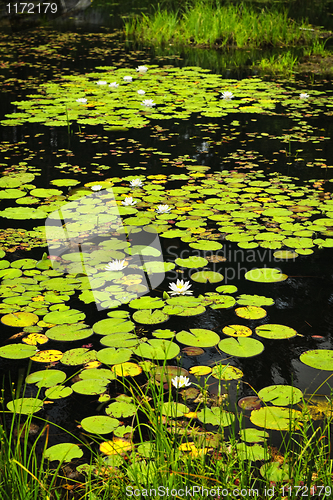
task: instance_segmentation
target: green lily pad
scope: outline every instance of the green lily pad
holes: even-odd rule
[[[300,420],[302,415],[301,412],[289,408],[275,407],[266,407],[261,408],[257,410],[253,410],[251,413],[250,419],[253,424],[267,429],[282,430],[287,430],[295,428],[296,429],[300,427],[296,424]]]
[[[135,404],[134,404],[130,401],[117,401],[108,405],[105,409],[106,414],[118,418],[125,418],[130,417],[136,414],[137,410],[137,408]]]
[[[19,398],[11,401],[7,404],[7,408],[12,412],[19,414],[29,415],[37,412],[41,410],[43,406],[43,401],[36,398]]]
[[[219,242],[204,240],[198,240],[197,242],[188,244],[192,248],[193,248],[204,251],[214,251],[218,250],[222,248],[222,244],[218,243]],[[194,268],[197,266],[193,266]]]
[[[170,341],[159,339],[152,339],[147,342],[141,344],[133,350],[134,354],[144,358],[160,360],[171,359],[175,357],[179,354],[180,349],[178,345]]]
[[[239,379],[243,377],[243,372],[239,369],[233,366],[229,365],[217,365],[213,367],[212,372],[212,376],[220,380],[224,380],[226,381],[231,380],[235,380]]]
[[[203,283],[208,283],[206,282],[212,283],[216,283],[223,280],[224,276],[221,274],[217,272],[209,271],[200,271],[202,272],[197,272],[191,275],[191,279],[196,282]]]
[[[50,399],[61,399],[70,396],[73,392],[72,388],[71,387],[59,386],[55,386],[48,388],[45,392],[45,396]]]
[[[57,324],[63,324],[67,323],[69,324],[76,323],[80,321],[85,319],[86,315],[84,313],[74,309],[70,309],[63,311],[54,311],[49,313],[45,315],[43,319],[46,323]]]
[[[296,404],[301,400],[303,395],[302,391],[297,388],[291,386],[285,385],[274,385],[265,387],[258,392],[258,396],[261,400],[265,402],[269,402],[276,406],[286,406],[290,404]]]
[[[320,370],[324,370],[333,371],[333,350],[324,349],[320,350],[316,349],[317,350],[310,350],[305,352],[300,355],[300,361],[309,366]]]
[[[36,347],[32,345],[22,344],[9,344],[11,345],[7,345],[0,348],[0,357],[10,359],[21,359],[28,358],[34,355],[37,351]]]
[[[264,318],[267,314],[266,310],[260,307],[254,306],[248,305],[250,306],[240,307],[235,309],[235,312],[237,316],[245,319],[252,319],[252,320]]]
[[[204,329],[190,329],[190,333],[184,330],[176,334],[177,341],[190,346],[197,347],[212,347],[217,344],[221,340],[218,334],[210,330]]]
[[[252,295],[242,294],[237,298],[237,304],[241,305],[242,306],[259,306],[257,307],[264,306],[269,306],[274,304],[274,299],[268,297],[256,295]]]
[[[134,328],[134,323],[130,321],[126,321],[126,318],[117,317],[113,317],[98,321],[98,322],[94,323],[93,328],[94,332],[101,335],[108,335],[116,333],[126,333],[131,332]]]
[[[254,443],[263,442],[268,438],[269,438],[269,434],[268,432],[253,428],[245,428],[247,429],[243,429],[239,432],[241,440],[248,442]]]
[[[98,378],[110,380],[115,380],[116,376],[111,370],[104,368],[90,368],[82,371],[79,376],[82,380],[89,379],[96,379]]]
[[[99,378],[95,379],[87,379],[76,382],[72,385],[72,390],[75,392],[80,394],[91,395],[101,394],[101,393],[105,392],[107,386],[110,380]]]
[[[50,460],[50,461],[69,462],[75,458],[80,458],[83,456],[83,452],[78,445],[70,443],[60,443],[49,448],[44,451],[44,457]]]
[[[279,339],[292,338],[296,336],[298,332],[292,328],[284,325],[274,324],[265,324],[260,326],[256,327],[255,331],[257,335],[264,338],[275,339]]]
[[[196,269],[202,267],[203,267],[208,264],[208,262],[205,258],[197,256],[192,256],[186,259],[176,258],[175,262],[178,266],[192,269]]]
[[[108,416],[100,415],[92,416],[84,418],[81,422],[81,425],[84,430],[91,433],[96,434],[102,435],[103,434],[107,434],[114,431],[119,425],[119,420]]]
[[[162,415],[164,415],[171,418],[177,418],[182,416],[190,411],[188,407],[181,403],[178,403],[171,401],[162,404],[161,409]]]
[[[66,379],[66,375],[63,371],[59,370],[49,369],[51,370],[42,370],[29,374],[26,378],[26,383],[35,383],[39,387],[44,387],[48,388],[61,383]]]
[[[256,268],[244,274],[245,279],[252,281],[264,283],[269,283],[278,282],[286,280],[288,276],[282,273],[279,269],[271,268]]]
[[[227,338],[220,341],[218,345],[219,349],[228,354],[233,356],[242,357],[250,357],[255,356],[261,353],[264,349],[264,345],[259,341],[255,339],[249,338],[237,337],[239,338]]]
[[[235,420],[235,414],[226,411],[219,407],[214,407],[210,409],[206,408],[197,413],[197,418],[205,424],[217,425],[218,426],[226,427],[232,424]]]
[[[281,464],[278,462],[271,462],[262,465],[260,469],[260,473],[264,479],[268,482],[280,483],[284,481],[288,481],[291,479],[290,474],[290,467],[288,463]]]
[[[123,347],[126,348],[131,348],[136,346],[139,342],[139,340],[136,334],[128,333],[116,333],[114,334],[108,335],[102,338],[100,341],[101,344],[107,346],[117,348]]]
[[[141,311],[137,311],[133,314],[133,318],[136,322],[144,324],[155,324],[164,322],[168,320],[169,316],[163,312],[158,310],[139,310]]]
[[[137,299],[132,300],[129,304],[130,307],[133,308],[141,310],[158,308],[162,308],[165,305],[163,301],[155,297],[144,296]]]
[[[96,351],[91,351],[86,348],[75,348],[69,350],[65,352],[61,359],[61,363],[67,365],[74,366],[88,363],[88,362],[96,360]]]
[[[77,323],[79,324],[69,324],[57,326],[53,327],[46,331],[46,336],[50,339],[61,341],[70,341],[81,340],[89,337],[93,334],[93,330],[86,325]]]
[[[122,348],[116,349],[112,347],[106,348],[101,350],[97,352],[97,359],[103,363],[108,365],[112,365],[126,362],[130,359],[132,352],[130,349]]]
[[[30,326],[35,324],[39,321],[39,317],[35,314],[27,312],[16,312],[8,314],[7,314],[2,317],[1,320],[2,323],[8,326],[17,327],[23,327]]]
[[[257,461],[258,460],[268,460],[269,456],[267,451],[263,446],[256,444],[252,446],[249,446],[244,443],[237,443],[235,452],[239,460]]]

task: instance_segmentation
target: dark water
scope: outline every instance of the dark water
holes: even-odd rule
[[[333,179],[333,172],[319,167],[307,168],[305,162],[313,162],[318,156],[330,163],[333,156],[332,121],[330,117],[313,117],[309,122],[317,134],[332,138],[316,144],[292,141],[292,152],[303,149],[301,162],[294,156],[275,155],[282,148],[280,140],[251,138],[248,134],[265,132],[275,137],[292,126],[290,118],[281,116],[258,116],[236,115],[239,123],[237,135],[230,134],[232,118],[228,116],[215,121],[220,127],[208,132],[197,126],[197,118],[194,114],[190,120],[152,122],[147,128],[118,132],[105,131],[102,127],[85,127],[79,134],[79,128],[74,124],[70,135],[65,128],[53,128],[32,124],[15,127],[2,127],[0,131],[0,164],[16,165],[22,161],[29,161],[33,166],[41,169],[41,175],[35,179],[37,187],[48,187],[50,180],[61,177],[61,170],[55,167],[64,161],[70,165],[71,177],[87,182],[105,178],[132,174],[130,170],[124,171],[121,163],[127,163],[134,168],[144,160],[146,169],[144,175],[182,173],[180,168],[164,165],[162,154],[147,154],[143,157],[142,152],[154,147],[160,152],[171,152],[173,159],[187,157],[196,160],[197,164],[212,167],[210,172],[234,168],[238,157],[225,161],[241,149],[254,151],[254,157],[263,159],[260,168],[267,173],[273,170],[300,179],[299,183],[311,179]],[[280,269],[291,277],[285,282],[270,285],[253,283],[243,279],[248,268],[270,266],[272,262],[272,251],[256,250],[256,261],[249,264],[246,252],[238,253],[236,244],[225,243],[228,271],[224,284],[236,284],[239,293],[267,295],[275,299],[275,305],[267,308],[267,317],[262,320],[249,322],[238,318],[236,322],[253,328],[264,323],[286,324],[302,335],[288,340],[265,340],[265,355],[248,359],[236,358],[232,363],[244,372],[243,380],[249,384],[229,384],[233,403],[239,397],[252,393],[251,386],[257,391],[270,384],[292,384],[309,394],[315,391],[331,373],[317,371],[299,362],[299,355],[306,350],[319,348],[332,349],[333,301],[333,249],[316,250],[311,256],[301,256],[294,262],[280,262]],[[9,26],[6,41],[18,66],[0,69],[1,80],[4,84],[0,92],[1,118],[15,109],[11,102],[31,93],[26,83],[31,81],[33,85],[68,74],[89,72],[97,65],[113,65],[132,67],[141,64],[200,65],[218,71],[216,52],[209,60],[211,52],[183,50],[177,53],[174,47],[163,52],[121,40],[121,36],[110,39],[103,36],[110,33],[110,20],[106,21],[106,10],[97,9],[84,12],[73,19],[65,18],[56,20],[56,31],[69,35],[77,34],[80,40],[71,42],[72,53],[68,56],[68,49],[57,48],[56,53],[36,57],[31,54],[31,45],[46,45],[52,40],[54,25],[47,28],[21,28]],[[60,400],[43,410],[44,417],[71,430],[75,429],[74,422],[92,414],[98,406],[95,398],[73,394],[71,398]],[[170,319],[167,326],[172,330],[188,329],[193,327],[211,329],[220,334],[223,326],[236,321],[232,310],[208,310],[205,314],[192,318]],[[17,381],[25,377],[29,362],[2,360],[0,364],[3,373],[11,372],[12,380]],[[186,368],[199,364],[213,365],[222,358],[214,347],[198,358],[183,357],[182,364]],[[106,313],[98,313],[94,305],[86,306],[74,298],[70,306],[86,312],[88,325],[106,317]],[[163,240],[165,260],[174,260],[173,253],[189,247],[178,241]],[[251,76],[253,72],[245,69],[230,70],[221,64],[225,78]],[[10,227],[23,227],[30,229],[40,223],[35,221],[10,221]],[[99,163],[95,153],[105,154],[100,162],[108,167],[104,170],[97,170],[91,163]],[[320,388],[320,393],[330,394],[333,383],[329,381]],[[48,348],[66,350],[69,346],[49,341]],[[14,331],[8,327],[2,327],[1,338],[8,338]],[[44,249],[34,249],[27,255],[39,259]],[[9,256],[9,260],[21,258],[27,254],[19,251]],[[319,90],[332,87],[328,81],[313,87]],[[193,284],[194,295],[203,292],[202,286]],[[304,82],[295,81],[289,84],[304,90]],[[167,130],[164,136],[155,133],[158,125]],[[30,386],[25,396],[36,395],[36,389]],[[147,326],[145,335],[149,337],[155,327]],[[230,137],[221,144],[220,140],[224,133]],[[215,286],[207,285],[205,291],[215,291]],[[72,343],[71,348],[80,347],[84,342]],[[168,280],[160,286],[161,291],[167,289]],[[67,375],[75,374],[75,369],[67,368]],[[327,183],[324,190],[332,191],[332,184]],[[213,392],[218,391],[216,382],[210,387]],[[319,11],[316,19],[321,22],[323,14]],[[114,393],[121,389],[114,382]],[[99,345],[98,339],[93,337],[91,341]],[[115,152],[121,145],[121,152],[118,156]],[[2,220],[3,229],[8,221]],[[60,432],[53,437],[59,439]],[[30,368],[36,369],[36,362]]]

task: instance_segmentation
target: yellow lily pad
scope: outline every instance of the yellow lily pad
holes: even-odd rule
[[[30,359],[37,362],[41,362],[45,363],[54,362],[59,360],[62,358],[63,354],[61,351],[57,350],[46,350],[42,351],[38,351],[34,356],[30,357]]]
[[[49,339],[48,338],[47,336],[43,334],[33,333],[34,334],[30,334],[26,337],[22,339],[22,342],[29,345],[34,345],[47,343]]]
[[[101,443],[100,448],[99,448],[101,452],[107,455],[124,454],[129,451],[132,450],[132,443],[129,441],[122,438],[118,438],[114,437],[113,440]]]
[[[17,312],[13,313],[10,313],[5,315],[1,318],[1,322],[6,325],[8,326],[17,327],[24,327],[34,325],[39,321],[39,317],[35,314],[27,312]]]
[[[210,374],[212,371],[212,369],[208,366],[194,366],[189,369],[189,373],[196,376],[202,376]]]
[[[112,367],[111,370],[116,373],[117,376],[136,376],[142,373],[142,368],[138,365],[135,363],[129,362],[125,362],[123,363],[117,364]]]
[[[229,336],[236,337],[247,337],[252,335],[252,331],[250,328],[243,325],[227,325],[222,329],[223,333]]]

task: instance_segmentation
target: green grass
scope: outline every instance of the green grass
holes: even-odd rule
[[[306,43],[311,45],[315,33],[310,31],[305,23],[297,23],[288,18],[287,11],[282,12],[268,9],[257,10],[244,4],[240,5],[222,5],[218,2],[211,2],[207,0],[197,0],[182,12],[169,9],[161,9],[159,5],[153,15],[142,14],[141,16],[125,21],[124,30],[127,37],[134,35],[135,38],[159,44],[190,44],[198,46],[215,46],[222,47],[231,46],[239,48],[249,48],[273,46],[278,47],[293,46]]]
[[[297,493],[316,488],[321,489],[320,499],[331,498],[331,494],[325,495],[324,485],[333,491],[332,470],[332,461],[330,457],[331,425],[333,421],[332,396],[318,406],[314,406],[314,395],[309,399],[301,401],[295,408],[302,411],[299,425],[280,432],[280,449],[274,448],[270,439],[262,443],[265,461],[249,461],[248,447],[243,455],[240,449],[239,429],[250,427],[248,420],[249,414],[236,413],[230,402],[228,391],[224,395],[222,389],[228,386],[220,382],[214,405],[237,414],[232,426],[221,425],[209,428],[197,422],[195,412],[207,409],[212,403],[208,377],[203,388],[198,385],[200,399],[195,403],[183,399],[182,403],[190,406],[193,414],[186,417],[175,418],[163,415],[162,404],[175,402],[177,409],[181,399],[182,389],[165,388],[146,372],[148,381],[144,384],[124,378],[120,382],[125,393],[133,397],[138,409],[132,420],[134,431],[131,449],[120,455],[110,455],[112,462],[106,463],[97,448],[106,439],[102,436],[92,436],[82,431],[79,438],[68,432],[68,442],[76,442],[84,450],[86,458],[72,461],[77,466],[85,462],[88,466],[82,477],[71,479],[67,478],[66,464],[60,463],[53,470],[43,455],[49,444],[49,423],[35,416],[13,415],[9,426],[5,423],[12,414],[4,411],[0,428],[0,500],[51,500],[55,499],[122,500],[135,488],[157,490],[195,488],[198,494],[200,488],[227,490],[231,491],[235,488],[257,490],[250,498],[265,500],[265,488],[275,487],[275,500],[282,500],[284,487],[288,500],[299,499]],[[285,468],[286,478],[282,481],[272,476],[263,477],[259,470],[264,463],[278,465]],[[34,439],[28,439],[28,434],[32,421],[43,424]],[[323,418],[317,419],[321,410]]]

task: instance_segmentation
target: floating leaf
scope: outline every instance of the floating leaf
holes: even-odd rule
[[[288,276],[282,273],[279,269],[271,268],[256,268],[244,274],[245,279],[252,281],[265,283],[269,283],[278,282],[286,280]]]
[[[277,406],[286,406],[290,404],[294,405],[301,400],[303,395],[301,390],[297,388],[291,386],[285,385],[273,385],[265,387],[258,392],[258,397],[265,402],[269,402]]]
[[[108,416],[100,415],[92,416],[84,418],[81,422],[81,425],[84,430],[91,433],[96,434],[102,435],[103,434],[107,434],[114,431],[119,425],[119,420]]]
[[[30,359],[37,362],[48,363],[58,361],[63,358],[63,354],[61,351],[57,350],[46,350],[42,351],[39,351],[34,355],[30,357]]]
[[[228,338],[224,339],[219,342],[218,347],[227,354],[239,357],[250,357],[255,356],[261,353],[264,349],[264,345],[259,341],[255,339],[251,338],[245,338],[240,337],[236,338]]]
[[[169,402],[163,403],[161,406],[161,414],[171,418],[177,418],[183,416],[184,414],[189,412],[189,408],[183,404],[171,401]]]
[[[66,375],[63,371],[50,369],[51,370],[42,370],[29,374],[26,378],[26,383],[35,383],[39,387],[44,387],[48,388],[61,383],[66,379]]]
[[[226,427],[232,424],[235,419],[235,415],[222,409],[218,407],[214,407],[210,409],[206,407],[206,408],[197,413],[197,417],[202,423]]]
[[[260,307],[254,306],[248,306],[244,307],[236,308],[235,311],[236,315],[242,318],[247,319],[252,319],[252,320],[264,318],[267,314],[266,310]]]
[[[130,362],[124,362],[124,363],[113,365],[112,370],[117,376],[122,377],[129,376],[133,377],[138,375],[142,373],[142,368],[138,365],[134,363]]]
[[[93,334],[93,330],[84,324],[64,324],[66,325],[56,326],[46,331],[47,338],[60,341],[70,341],[81,340],[89,337]]]
[[[168,320],[169,316],[163,312],[158,310],[140,310],[142,311],[137,311],[133,314],[133,318],[136,322],[144,324],[155,324],[164,322]]]
[[[84,313],[74,309],[70,309],[63,311],[54,311],[49,313],[45,315],[43,319],[46,323],[57,324],[64,324],[66,323],[71,324],[76,323],[80,321],[85,319],[86,315]]]
[[[118,317],[112,317],[114,318],[101,320],[97,322],[93,325],[93,329],[95,333],[103,335],[108,335],[116,333],[126,333],[131,332],[134,328],[134,323],[130,321],[126,321],[124,318]]]
[[[238,402],[238,406],[244,410],[248,410],[253,411],[251,410],[259,409],[261,406],[261,400],[256,396],[248,396],[241,398]]]
[[[124,348],[115,349],[110,347],[111,348],[106,348],[101,350],[97,352],[97,359],[103,363],[109,365],[124,363],[130,359],[132,352],[130,349]]]
[[[189,373],[195,376],[199,376],[198,377],[207,375],[211,373],[213,369],[208,366],[203,366],[199,365],[201,366],[194,366],[189,369]]]
[[[45,396],[50,399],[61,399],[70,396],[73,392],[72,388],[68,387],[60,386],[49,387],[45,392]]]
[[[61,359],[61,363],[67,365],[73,366],[78,365],[85,364],[96,359],[96,351],[91,351],[86,348],[75,348],[69,350],[65,352]]]
[[[87,379],[76,382],[72,385],[72,390],[77,393],[81,394],[90,395],[96,395],[105,392],[107,386],[110,381],[106,379],[98,378],[96,379]]]
[[[274,324],[265,324],[258,327],[256,327],[255,331],[257,335],[264,338],[277,339],[294,338],[297,334],[296,330],[284,325]]]
[[[321,370],[326,370],[333,371],[333,350],[323,349],[321,350],[312,350],[306,351],[300,355],[300,360],[305,364],[313,368]]]
[[[290,481],[290,465],[287,463],[280,464],[279,462],[272,462],[264,464],[260,467],[260,474],[264,477],[266,481],[277,483],[281,483],[284,481]]]
[[[191,279],[196,282],[203,283],[207,283],[207,282],[211,283],[215,283],[223,280],[224,276],[217,272],[209,271],[200,271],[202,272],[197,272],[191,275]]]
[[[177,376],[188,376],[189,372],[185,369],[178,366],[174,366],[164,365],[166,366],[162,366],[154,367],[152,370],[152,374],[154,378],[158,381],[162,381],[164,383],[168,382],[170,383],[173,378]]]
[[[233,366],[229,365],[217,365],[213,367],[212,372],[212,376],[220,380],[235,380],[239,379],[243,377],[243,372],[239,369]]]
[[[299,429],[298,421],[299,421],[302,415],[301,412],[292,409],[279,407],[268,407],[267,406],[257,410],[253,410],[251,414],[250,419],[253,424],[267,429],[284,430],[294,429]]]
[[[2,323],[8,326],[17,327],[23,327],[30,326],[35,324],[39,321],[39,317],[35,314],[27,312],[16,312],[8,314],[7,314],[2,317],[1,320]]]
[[[49,448],[44,451],[44,457],[50,460],[50,461],[69,462],[75,458],[80,458],[83,456],[83,452],[78,445],[70,443],[60,443]]]
[[[99,448],[101,452],[107,455],[120,455],[125,454],[132,450],[133,446],[133,444],[129,441],[125,439],[117,437],[114,437],[112,441],[105,442],[101,443],[100,447]]]
[[[243,429],[238,433],[240,434],[240,438],[244,441],[253,443],[264,442],[268,437],[269,439],[269,433],[266,432],[258,429],[250,428],[245,428],[247,429]]]
[[[29,415],[37,412],[41,410],[43,406],[43,401],[36,398],[19,398],[11,401],[7,404],[7,408],[12,412],[18,414],[22,414]]]
[[[108,405],[105,410],[107,414],[117,418],[125,418],[130,417],[136,414],[137,410],[137,408],[135,404],[134,404],[130,401],[117,401]]]
[[[178,333],[177,333],[176,337],[177,341],[190,346],[199,347],[212,347],[217,344],[221,340],[218,334],[210,330],[202,329],[190,329],[190,333],[184,330]]]
[[[245,306],[259,306],[257,307],[264,306],[269,306],[274,304],[274,300],[272,298],[256,295],[251,295],[243,294],[238,297],[237,296],[237,301],[238,305]]]
[[[249,328],[243,325],[226,325],[222,330],[223,333],[229,336],[236,337],[247,337],[252,335],[252,330]]]
[[[0,348],[0,357],[4,358],[13,359],[21,359],[28,358],[32,356],[37,352],[36,347],[30,345],[22,344],[9,344],[11,345],[7,345]]]
[[[170,341],[158,339],[152,339],[147,342],[140,344],[137,348],[133,349],[134,354],[144,358],[160,360],[169,359],[176,357],[179,353],[180,349],[178,345]]]
[[[175,262],[178,266],[192,269],[196,269],[202,267],[203,267],[208,264],[208,261],[204,258],[197,256],[192,256],[186,259],[176,258]]]

